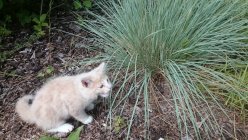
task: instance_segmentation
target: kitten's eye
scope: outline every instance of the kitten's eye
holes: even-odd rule
[[[103,88],[103,85],[101,85],[100,88]]]

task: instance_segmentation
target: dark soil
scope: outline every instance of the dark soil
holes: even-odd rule
[[[79,46],[87,46],[92,45],[94,41],[87,39],[88,33],[82,30],[76,25],[71,22],[73,19],[72,15],[58,14],[58,17],[53,18],[51,34],[45,37],[40,39],[16,52],[1,65],[0,78],[0,140],[22,140],[33,139],[37,140],[41,135],[48,135],[33,125],[28,124],[19,119],[18,115],[14,112],[15,104],[18,98],[28,94],[32,94],[50,77],[61,75],[74,74],[90,68],[82,68],[80,62],[85,58],[89,58],[96,55],[98,51],[88,50]],[[146,139],[158,140],[159,138],[170,139],[180,139],[180,134],[177,129],[177,120],[174,111],[173,100],[166,86],[158,81],[155,83],[157,87],[151,96],[150,113],[150,125],[148,133],[150,137],[145,137],[144,122],[144,116],[143,109],[144,105],[141,101],[138,105],[134,119],[130,139]],[[123,106],[125,106],[121,114],[124,121],[123,127],[117,132],[113,128],[109,128],[107,120],[107,115],[109,112],[106,102],[101,100],[95,109],[89,113],[94,116],[94,122],[88,125],[85,125],[81,134],[81,139],[108,140],[124,139],[127,134],[127,129],[128,119],[130,118],[135,100],[136,99],[131,97]],[[231,136],[235,136],[239,139],[246,139],[248,132],[248,125],[240,123],[242,122],[234,111],[230,111],[229,116],[233,121],[230,121],[218,108],[213,106],[213,109],[216,114],[218,122],[222,128],[224,136],[213,132],[213,139],[235,139]],[[19,40],[19,42],[29,35],[25,31],[11,38],[5,38],[3,42],[7,45],[12,46],[14,45],[14,41]],[[55,69],[50,73],[46,73],[46,70],[51,67]],[[194,136],[186,136],[182,139],[194,139]],[[76,127],[82,125],[77,122],[73,121]],[[121,112],[121,107],[115,111],[117,112]],[[162,95],[168,100],[164,100],[161,95]],[[116,87],[115,87],[112,94],[114,94]],[[41,72],[44,75],[40,76]],[[204,105],[200,108],[204,108]]]

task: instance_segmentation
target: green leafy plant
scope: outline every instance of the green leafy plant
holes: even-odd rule
[[[43,31],[43,27],[48,27],[48,23],[45,21],[46,19],[47,14],[43,14],[38,17],[33,18],[33,20],[31,20],[37,24],[33,26],[35,32],[37,36],[44,36],[45,34],[44,29]]]
[[[67,138],[67,140],[80,140],[80,134],[83,128],[83,126],[79,127],[74,131],[72,132],[71,133]],[[48,136],[43,136],[39,139],[42,140],[59,140],[59,138]]]
[[[92,7],[92,0],[83,0],[83,6],[88,9]]]
[[[88,9],[92,7],[92,0],[74,0],[73,3],[74,9],[77,10],[84,8],[87,8]]]
[[[6,24],[10,23],[11,21],[11,16],[7,15],[6,15],[3,22],[0,24],[0,36],[7,36],[11,34],[11,31],[7,29]]]
[[[30,0],[11,0],[13,1],[5,0],[0,0],[0,21],[3,21],[5,16],[5,15],[9,15],[15,22],[15,26],[18,26],[19,23],[23,26],[28,25],[31,23],[33,18],[36,17],[37,14],[44,9],[46,10],[48,7],[46,6],[51,0],[34,1]],[[20,21],[18,22],[20,23],[16,22],[16,21]],[[44,2],[44,6],[43,4]],[[30,6],[31,5],[33,6]]]
[[[67,138],[69,140],[79,140],[80,138],[80,132],[82,131],[83,127],[84,126],[82,126],[78,128],[70,134]]]
[[[42,140],[60,140],[58,138],[50,136],[43,136],[39,139]]]
[[[124,127],[126,126],[125,120],[120,116],[116,116],[114,119],[114,132],[117,133]]]
[[[144,128],[149,130],[149,107],[151,103],[150,97],[156,86],[153,81],[159,76],[165,84],[169,85],[170,93],[173,99],[178,128],[181,137],[188,136],[193,133],[196,139],[202,139],[204,134],[210,139],[211,135],[217,133],[221,133],[217,120],[209,104],[212,102],[226,114],[221,102],[220,94],[215,92],[214,87],[220,90],[226,90],[240,96],[244,102],[248,102],[242,95],[242,89],[239,85],[240,81],[236,78],[215,69],[218,65],[227,64],[227,68],[234,69],[233,64],[248,64],[243,58],[248,58],[248,51],[245,51],[248,46],[244,41],[248,39],[248,37],[243,31],[248,29],[248,20],[244,18],[248,1],[241,2],[233,0],[228,1],[224,0],[213,1],[205,0],[134,0],[103,2],[99,4],[105,16],[92,13],[94,20],[90,20],[82,21],[84,26],[93,33],[94,39],[98,40],[99,44],[95,44],[104,52],[94,58],[89,59],[85,59],[83,63],[89,64],[104,61],[108,62],[113,75],[114,85],[119,85],[115,95],[111,96],[111,101],[109,114],[110,126],[113,115],[117,113],[117,107],[125,108],[126,101],[130,96],[134,96],[136,100],[132,109],[132,113],[129,119],[127,136],[127,140],[130,135],[136,110],[138,104],[143,104],[144,108]],[[199,106],[205,104],[204,111],[200,111]],[[162,95],[158,94],[162,99],[166,98]],[[199,121],[201,124],[199,128]]]
[[[38,73],[37,77],[43,78],[43,77],[51,75],[54,71],[54,67],[50,66],[46,67],[45,69]]]
[[[0,36],[7,36],[11,34],[11,31],[9,30],[4,26],[0,26]]]
[[[73,3],[74,9],[78,10],[79,9],[83,8],[82,4],[79,0],[75,0]]]
[[[248,86],[247,88],[248,82],[248,65],[241,67],[237,72],[232,71],[228,72],[228,70],[225,70],[224,72],[233,77],[235,77],[240,81],[239,85],[234,85],[240,87],[243,89],[241,96],[240,94],[236,94],[233,92],[225,92],[222,94],[226,94],[225,99],[225,104],[235,108],[239,109],[241,114],[245,120],[248,116],[247,114],[248,112],[248,102],[247,104],[248,98]]]

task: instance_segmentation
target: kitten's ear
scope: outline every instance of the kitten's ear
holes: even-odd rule
[[[82,86],[86,87],[87,88],[91,85],[92,81],[89,79],[85,78],[81,80]]]
[[[95,72],[100,73],[105,73],[106,67],[106,63],[104,62],[102,62],[99,66],[92,70]]]

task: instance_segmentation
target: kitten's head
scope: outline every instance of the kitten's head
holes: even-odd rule
[[[106,64],[103,62],[97,67],[89,72],[84,74],[83,78],[81,80],[81,86],[85,89],[89,89],[90,91],[94,91],[94,94],[96,94],[102,97],[108,97],[109,95],[109,93],[112,87],[112,85],[108,78],[108,76],[106,74]]]

